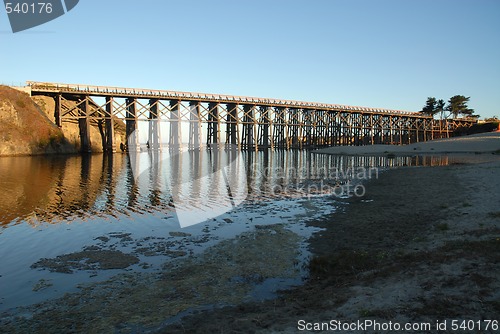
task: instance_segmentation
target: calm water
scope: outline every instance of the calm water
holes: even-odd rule
[[[231,238],[258,225],[282,223],[305,239],[315,231],[305,227],[305,222],[335,211],[337,203],[335,197],[352,196],[352,190],[344,187],[378,175],[379,169],[406,165],[441,165],[451,163],[448,157],[405,158],[389,159],[382,157],[345,157],[317,155],[305,151],[242,153],[203,150],[192,152],[173,153],[166,152],[154,154],[146,152],[130,157],[124,154],[63,157],[30,157],[0,158],[0,311],[57,297],[76,290],[79,283],[101,281],[123,271],[158,271],[169,256],[141,256],[141,262],[126,269],[78,271],[71,275],[29,268],[32,264],[43,258],[51,258],[97,245],[101,248],[128,252],[140,246],[157,246],[159,238],[166,240],[170,251],[179,251],[188,255],[198,253],[222,240]],[[181,243],[174,240],[175,233],[188,236]],[[51,283],[40,290],[35,287],[46,279]],[[308,253],[305,244],[300,251],[303,260]],[[333,197],[331,190],[338,191]]]

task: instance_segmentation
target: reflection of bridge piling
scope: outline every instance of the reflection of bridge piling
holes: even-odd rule
[[[0,165],[0,174],[22,186],[18,197],[4,194],[0,209],[0,224],[9,224],[17,217],[29,217],[36,211],[36,218],[29,220],[30,224],[44,222],[55,223],[59,221],[72,222],[74,217],[93,218],[103,215],[120,219],[120,214],[130,214],[150,212],[170,212],[174,209],[194,210],[199,217],[204,217],[206,205],[215,207],[222,203],[233,205],[240,194],[262,197],[293,189],[298,184],[296,180],[323,180],[327,185],[334,186],[338,177],[353,176],[360,180],[364,174],[376,178],[378,171],[376,167],[413,166],[432,166],[447,165],[454,162],[452,158],[437,155],[427,156],[389,158],[385,156],[343,156],[315,154],[298,150],[256,151],[240,152],[215,148],[211,150],[193,150],[186,152],[153,151],[141,154],[119,155],[89,155],[52,159],[11,159]],[[37,175],[40,182],[28,182],[33,173]],[[174,190],[180,202],[170,202]]]
[[[149,121],[148,143],[151,149],[160,150],[163,138],[168,138],[169,147],[178,148],[182,143],[182,123],[189,124],[188,149],[195,149],[201,146],[203,137],[207,146],[230,144],[246,150],[313,148],[324,146],[390,144],[401,145],[452,136],[456,128],[471,126],[476,120],[466,119],[435,120],[431,117],[417,113],[394,110],[283,100],[196,93],[89,86],[29,82],[32,94],[53,96],[56,102],[55,117],[58,126],[67,121],[78,120],[82,150],[88,152],[91,148],[89,129],[90,121],[104,123],[103,138],[104,150],[112,152],[116,150],[114,146],[114,119],[125,120],[129,151],[140,151],[140,142],[138,121]],[[169,122],[168,136],[161,136],[161,122]],[[70,107],[65,107],[66,100],[77,102]],[[101,106],[95,101],[105,98],[105,103]]]

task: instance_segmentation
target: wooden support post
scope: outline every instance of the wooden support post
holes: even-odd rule
[[[274,139],[273,132],[274,128],[273,119],[274,110],[273,108],[268,106],[267,109],[267,113],[269,125],[269,131],[268,129],[269,137],[269,143],[271,151],[274,151]]]
[[[316,124],[315,129],[315,131],[313,139],[314,139],[313,143],[316,147],[320,147],[323,143],[324,139],[324,130],[322,117],[323,113],[321,110],[315,110],[314,113],[314,123]]]
[[[180,112],[181,100],[170,100],[170,133],[169,142],[170,148],[179,149],[181,146],[182,140],[181,131],[180,116]]]
[[[258,119],[256,116],[257,128],[257,140],[256,144],[259,149],[265,149],[269,148],[269,120],[267,107],[261,106],[256,110],[259,114]]]
[[[333,146],[337,146],[338,144],[338,131],[339,125],[338,112],[336,111],[332,111],[331,113],[331,117],[332,123],[330,126],[332,127],[331,132],[331,145]]]
[[[257,119],[255,113],[255,112],[257,108],[256,106],[253,106],[252,109],[253,131],[253,139],[254,149],[257,150],[259,149],[258,136],[258,128]]]
[[[116,146],[114,141],[115,137],[114,132],[114,127],[113,104],[113,97],[106,97],[106,105],[105,126],[106,146],[103,151],[112,153],[116,152]]]
[[[280,148],[284,148],[285,142],[285,138],[284,134],[285,124],[286,121],[284,117],[284,108],[280,107],[275,107],[274,109],[275,113],[274,122],[272,132],[273,130],[273,143],[274,147]]]
[[[259,126],[261,133],[261,137],[262,137],[260,145],[261,145],[261,148],[265,149],[269,148],[269,129],[270,125],[269,121],[270,113],[267,107],[263,106],[261,108],[260,106],[261,121],[259,125]]]
[[[140,152],[139,136],[138,121],[136,109],[136,98],[127,98],[126,103],[127,114],[126,117],[126,125],[127,147],[128,152]]]
[[[387,116],[383,115],[380,115],[380,125],[381,127],[380,132],[381,130],[380,137],[380,143],[383,144],[387,144],[386,139],[386,122]]]
[[[55,122],[57,126],[61,128],[62,126],[62,96],[63,95],[59,94],[56,96],[55,103],[56,101],[55,118]]]
[[[254,124],[254,106],[250,105],[244,105],[243,132],[243,147],[249,150],[254,149]]]
[[[399,145],[403,145],[406,144],[406,126],[405,121],[403,117],[398,117],[399,127],[400,136]]]
[[[79,118],[79,126],[81,145],[81,153],[88,153],[92,152],[90,134],[90,119],[89,100],[88,96],[85,96],[85,101],[81,105],[82,111]]]
[[[219,125],[220,123],[219,118],[218,103],[211,102],[209,103],[208,120],[207,146],[211,146],[218,145],[219,143],[219,130],[220,132]]]
[[[410,144],[411,142],[411,130],[412,130],[409,123],[407,119],[403,118],[404,120],[405,129],[406,135],[406,139],[404,143],[405,144]]]
[[[297,109],[289,109],[290,116],[289,127],[289,141],[291,141],[290,146],[288,147],[295,148],[299,148],[299,127],[300,125],[298,119],[299,113]]]
[[[312,114],[311,116],[311,111],[307,109],[304,109],[299,112],[302,114],[303,123],[302,132],[303,130],[301,141],[307,147],[309,147],[312,143],[312,136],[313,126],[311,120]]]
[[[371,145],[374,145],[375,143],[374,136],[375,126],[373,116],[373,114],[370,114],[370,139]]]
[[[237,127],[238,123],[238,112],[237,114],[238,109],[236,108],[238,108],[236,104],[227,104],[226,130],[226,144],[237,145],[238,143],[238,135],[237,131],[238,131]]]
[[[192,100],[189,104],[190,112],[189,135],[188,149],[191,150],[199,149],[202,145],[201,140],[201,108],[200,103]]]
[[[160,117],[158,107],[158,99],[150,99],[149,102],[149,130],[148,137],[149,149],[157,151],[161,151],[161,140]]]
[[[426,119],[424,119],[422,120],[423,128],[423,140],[424,142],[428,140],[429,135],[428,128],[428,124],[429,124]]]
[[[353,146],[354,141],[353,138],[354,137],[353,130],[353,114],[348,112],[346,116],[348,120],[346,125],[347,125],[348,134],[347,134],[349,146]]]
[[[357,146],[358,144],[358,129],[357,125],[358,121],[358,114],[356,113],[351,113],[351,126],[352,140],[352,144],[353,146]]]

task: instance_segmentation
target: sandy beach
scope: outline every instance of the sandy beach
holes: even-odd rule
[[[343,146],[331,147],[315,151],[316,153],[331,154],[354,155],[373,155],[396,154],[432,154],[455,153],[483,153],[500,151],[500,131],[496,132],[484,133],[473,135],[432,141],[399,146],[393,145],[348,146]]]

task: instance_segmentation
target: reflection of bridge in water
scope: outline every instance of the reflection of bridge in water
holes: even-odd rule
[[[89,151],[91,147],[89,127],[92,121],[103,122],[103,145],[105,151],[117,151],[113,144],[115,119],[125,120],[129,151],[139,151],[141,145],[139,131],[141,121],[148,121],[148,143],[150,148],[158,149],[167,144],[171,147],[179,147],[183,141],[188,143],[190,149],[201,147],[203,142],[208,145],[219,144],[230,144],[242,149],[284,149],[347,145],[396,144],[400,145],[446,137],[450,137],[457,128],[472,125],[476,121],[467,119],[437,120],[419,113],[342,105],[261,98],[170,91],[32,82],[28,82],[33,95],[44,95],[53,97],[56,101],[55,120],[60,127],[64,121],[79,121],[82,151]],[[162,129],[161,121],[168,121],[168,129]],[[187,132],[187,137],[181,136],[185,125]]]
[[[183,205],[193,212],[197,210],[199,214],[217,213],[223,203],[228,203],[229,196],[227,178],[213,171],[222,170],[231,159],[237,166],[236,183],[231,184],[232,191],[244,190],[249,199],[260,200],[264,198],[301,195],[293,193],[293,187],[303,181],[332,178],[331,171],[343,171],[359,167],[384,167],[428,165],[447,165],[450,161],[448,157],[400,157],[393,159],[385,157],[352,157],[319,155],[304,151],[240,152],[236,160],[224,150],[194,150],[170,156],[168,152],[146,152],[135,155],[87,155],[75,157],[28,157],[6,158],[0,160],[0,173],[9,183],[3,184],[0,194],[0,225],[7,226],[13,221],[25,220],[36,226],[42,222],[54,223],[71,221],[75,219],[93,219],[97,217],[108,219],[124,215],[158,214],[158,219],[175,213],[179,205],[173,200],[172,186],[178,190],[177,196],[183,199]],[[289,195],[278,191],[291,186]],[[134,170],[140,170],[140,175],[134,174]]]

